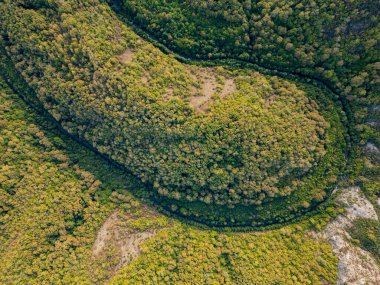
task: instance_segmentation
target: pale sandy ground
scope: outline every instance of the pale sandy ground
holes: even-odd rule
[[[346,210],[345,214],[338,216],[334,221],[330,222],[324,230],[316,235],[325,239],[331,243],[334,253],[338,258],[338,276],[337,285],[351,285],[380,284],[380,271],[375,259],[371,254],[354,245],[350,242],[351,238],[347,231],[355,219],[360,218],[379,220],[373,205],[364,197],[359,187],[352,187],[343,190],[341,194],[338,198]]]

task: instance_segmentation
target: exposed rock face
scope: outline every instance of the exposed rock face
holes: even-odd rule
[[[333,247],[333,251],[339,260],[338,267],[338,276],[337,285],[343,285],[380,284],[380,270],[373,256],[360,248],[353,245],[350,241],[351,237],[347,231],[350,227],[355,219],[362,218],[378,220],[378,217],[373,206],[362,194],[359,187],[353,187],[344,190],[338,199],[346,209],[346,213],[337,217],[334,221],[330,222],[324,230],[317,235],[329,241]]]

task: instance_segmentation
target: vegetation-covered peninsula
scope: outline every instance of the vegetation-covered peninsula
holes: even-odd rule
[[[0,285],[39,284],[296,284],[380,284],[380,87],[379,3],[366,0],[206,0],[1,0],[0,5]]]

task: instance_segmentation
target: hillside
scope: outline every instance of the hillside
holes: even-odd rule
[[[328,1],[324,0],[308,1],[254,1],[246,0],[200,1],[196,0],[176,1],[159,0],[137,1],[109,0],[115,11],[125,19],[142,29],[142,34],[147,33],[158,41],[184,56],[199,59],[237,59],[254,63],[271,70],[280,70],[320,81],[338,93],[350,122],[350,135],[354,144],[351,148],[357,158],[354,177],[355,183],[359,183],[374,202],[380,194],[380,170],[378,161],[372,157],[379,155],[380,135],[379,123],[380,113],[379,62],[380,54],[379,41],[380,37],[379,28],[379,2],[365,0],[343,1]],[[374,152],[373,145],[377,146]]]
[[[379,19],[377,3],[363,0],[338,1],[162,0],[133,1],[115,0],[3,0],[0,4],[0,262],[0,284],[377,284],[380,280],[380,164]]]
[[[55,127],[23,102],[1,81],[0,101],[1,111],[0,151],[5,155],[1,159],[1,188],[0,277],[0,284],[102,284],[116,274],[115,280],[109,284],[140,284],[154,280],[160,284],[220,284],[235,284],[236,280],[248,282],[288,282],[294,278],[301,284],[306,281],[321,285],[321,280],[333,282],[337,269],[337,259],[332,255],[331,248],[322,240],[309,237],[307,230],[313,226],[310,222],[277,230],[260,233],[229,233],[198,229],[158,213],[156,208],[145,201],[134,197],[130,193],[145,193],[144,187],[131,175],[119,170],[87,149],[58,132]],[[147,238],[141,249],[144,254],[118,273],[120,268],[136,258],[139,246]],[[329,217],[319,217],[321,223]],[[203,271],[211,272],[205,276]]]
[[[220,67],[204,67],[184,64],[165,54],[138,36],[115,17],[106,5],[99,3],[88,8],[84,5],[71,3],[68,7],[49,5],[27,5],[10,2],[4,5],[3,44],[10,59],[6,69],[15,68],[34,91],[36,97],[29,100],[39,102],[67,132],[82,140],[127,169],[153,188],[167,206],[175,211],[185,205],[179,212],[200,221],[216,225],[263,225],[288,220],[321,201],[328,195],[327,188],[332,189],[344,165],[344,131],[339,119],[339,103],[334,109],[334,94],[312,85],[241,69]]]

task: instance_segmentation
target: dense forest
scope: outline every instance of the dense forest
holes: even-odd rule
[[[271,70],[282,70],[322,81],[338,93],[346,105],[346,113],[351,121],[351,137],[356,144],[365,148],[355,148],[358,158],[357,167],[354,171],[356,182],[361,184],[374,201],[379,194],[380,184],[380,170],[378,162],[373,165],[374,152],[368,155],[368,143],[380,145],[379,119],[380,105],[379,69],[380,47],[379,18],[380,4],[376,1],[359,0],[339,1],[322,0],[312,1],[259,1],[243,0],[203,1],[194,0],[174,1],[161,0],[133,1],[109,0],[116,10],[169,47],[183,55],[201,59],[233,58],[256,63]]]
[[[284,284],[322,284],[334,281],[337,269],[337,260],[332,253],[329,245],[308,235],[308,230],[326,222],[330,216],[321,215],[295,226],[289,226],[274,231],[242,233],[221,232],[190,226],[145,207],[148,202],[136,198],[131,193],[143,195],[146,191],[145,186],[130,174],[120,170],[84,147],[57,131],[54,125],[26,104],[0,79],[0,148],[1,156],[0,195],[0,284],[106,284],[146,284],[154,280],[154,284],[247,284],[267,282]],[[118,216],[117,225],[125,235],[159,231],[158,235],[143,244],[142,251],[146,253],[125,267],[120,273],[116,274],[121,265],[121,252],[115,244],[109,242],[98,255],[94,255],[92,246],[96,238],[96,232],[109,215],[116,212]]]
[[[277,0],[265,1],[236,0],[210,1],[189,0],[181,1],[175,0],[119,1],[110,1],[116,7],[123,7],[125,14],[163,42],[182,54],[199,58],[237,58],[257,62],[267,67],[283,69],[323,79],[336,87],[346,96],[350,95],[354,101],[360,99],[367,103],[371,101],[379,102],[379,98],[375,96],[378,85],[378,67],[379,50],[378,45],[379,35],[378,31],[379,25],[378,19],[380,7],[377,1],[354,0],[344,1],[319,0],[315,1],[281,1]]]
[[[137,35],[113,15],[109,7],[95,0],[89,8],[83,3],[66,1],[67,5],[42,1],[6,1],[2,8],[2,22],[3,44],[9,59],[5,69],[16,69],[35,93],[30,100],[39,102],[67,132],[85,141],[94,148],[128,169],[156,191],[172,209],[216,225],[257,225],[288,220],[324,199],[335,183],[344,166],[345,132],[340,121],[344,119],[338,101],[334,109],[335,94],[309,84],[258,73],[250,70],[222,67],[206,67],[184,64],[156,48]]]
[[[380,263],[380,169],[380,51],[379,2],[364,0],[258,0],[144,0],[2,0],[0,4],[0,262],[0,284],[332,284],[341,282],[345,264],[340,254],[354,249],[364,261],[373,256],[375,267]],[[339,197],[354,185],[366,195],[344,202]],[[343,241],[333,232],[331,241],[327,236],[335,222]],[[361,203],[371,210],[359,209]],[[367,275],[363,280],[372,284]]]

